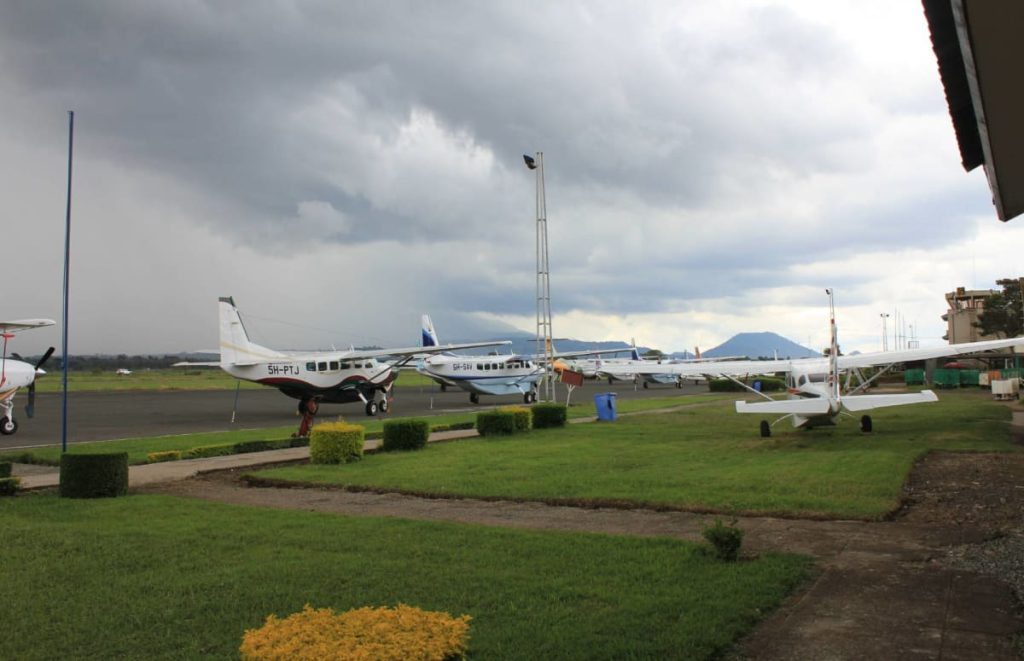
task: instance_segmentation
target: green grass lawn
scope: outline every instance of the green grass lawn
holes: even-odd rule
[[[770,554],[737,563],[720,563],[693,544],[674,540],[512,530],[478,526],[255,509],[160,496],[140,495],[114,499],[76,500],[39,495],[0,499],[0,530],[5,531],[0,563],[5,604],[0,659],[128,659],[236,658],[243,631],[261,626],[269,613],[286,616],[307,604],[339,610],[401,603],[471,617],[470,658],[484,659],[716,658],[777,604],[805,576],[809,561],[797,556]]]
[[[242,389],[260,389],[266,386],[236,379],[218,368],[169,368],[138,370],[129,375],[118,375],[111,371],[69,371],[68,382],[68,392],[151,390],[234,390],[240,382]],[[432,380],[412,370],[401,370],[395,387],[420,387],[437,386]],[[62,377],[57,371],[37,380],[37,392],[62,392]]]
[[[150,452],[183,451],[202,446],[225,444],[254,440],[272,440],[289,438],[295,430],[294,426],[272,428],[120,439],[119,440],[72,444],[68,451],[74,453],[128,452],[130,464],[145,464]],[[617,404],[620,412],[637,412],[683,405],[698,405],[721,400],[722,395],[700,395],[696,396],[680,396],[624,401]],[[55,445],[23,449],[16,452],[0,453],[1,460],[57,465],[61,454],[60,447]],[[425,416],[433,426],[475,421],[476,412],[466,412]],[[390,419],[406,419],[385,417],[375,418],[357,417],[353,421],[365,427],[367,433],[380,432],[384,421]],[[594,405],[581,404],[571,408],[569,414],[571,418],[594,417]],[[339,418],[332,416],[323,416],[322,420],[334,420]]]
[[[357,463],[340,466],[303,465],[256,472],[257,476],[279,480],[458,497],[508,498],[559,502],[626,503],[640,505],[729,512],[878,519],[898,507],[902,485],[914,461],[929,449],[1021,451],[1009,442],[1009,410],[982,392],[943,393],[941,403],[876,410],[874,434],[861,434],[856,420],[844,420],[839,426],[797,431],[779,424],[772,439],[759,438],[757,417],[735,414],[730,401],[671,413],[621,418],[617,422],[574,425],[495,440],[475,439],[429,447],[421,452],[372,455]]]

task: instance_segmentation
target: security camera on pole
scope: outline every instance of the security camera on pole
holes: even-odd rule
[[[544,181],[543,152],[537,152],[535,158],[527,155],[523,156],[526,167],[536,172],[536,216],[537,222],[536,245],[537,256],[536,307],[536,338],[537,346],[536,355],[544,355],[544,377],[541,382],[539,395],[542,401],[554,401],[554,385],[552,375],[554,357],[553,353],[548,248],[545,185]]]

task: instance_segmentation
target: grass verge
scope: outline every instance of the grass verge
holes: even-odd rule
[[[511,530],[468,525],[335,516],[316,513],[264,510],[158,496],[138,496],[97,500],[71,500],[39,495],[0,500],[0,525],[6,540],[0,560],[8,609],[0,642],[0,658],[37,659],[72,658],[236,658],[243,630],[260,626],[269,613],[285,616],[309,604],[341,611],[360,606],[405,604],[472,617],[470,653],[474,659],[545,658],[572,659],[669,658],[701,659],[718,656],[783,599],[807,572],[807,558],[773,554],[737,563],[719,563],[694,544],[673,540]]]
[[[1011,445],[1007,425],[1009,410],[981,393],[944,393],[941,403],[876,410],[874,434],[861,434],[856,421],[844,420],[836,427],[786,431],[779,425],[772,440],[759,438],[756,417],[735,414],[727,402],[662,414],[624,418],[612,424],[571,425],[563,429],[537,431],[497,441],[475,439],[429,447],[419,453],[374,455],[361,462],[337,467],[302,465],[255,472],[257,478],[362,490],[395,491],[430,496],[530,500],[580,505],[623,506],[830,518],[882,519],[900,505],[901,487],[915,460],[931,449],[957,450],[1020,451],[1023,447]]]

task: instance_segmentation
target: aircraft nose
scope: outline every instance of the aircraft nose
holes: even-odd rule
[[[46,371],[40,368],[35,369],[35,375],[37,376],[41,376],[46,374]]]

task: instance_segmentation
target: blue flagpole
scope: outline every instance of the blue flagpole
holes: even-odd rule
[[[63,308],[62,351],[63,361],[62,398],[62,453],[67,452],[67,418],[68,372],[68,319],[69,297],[69,275],[71,216],[72,171],[74,111],[68,111],[69,121],[69,137],[66,216],[63,291]]]

